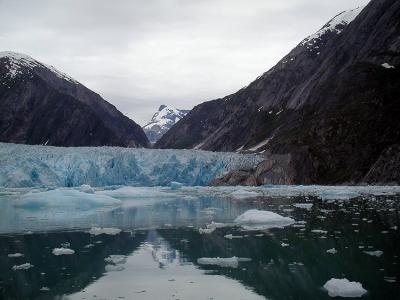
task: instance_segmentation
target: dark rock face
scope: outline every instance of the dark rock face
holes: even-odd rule
[[[353,19],[348,15],[342,14],[334,18],[318,33],[304,40],[274,67],[245,88],[229,96],[198,105],[155,144],[158,148],[195,148],[219,151],[270,151],[274,155],[290,155],[290,162],[282,169],[286,176],[279,176],[284,183],[354,183],[363,181],[365,176],[375,182],[380,182],[388,179],[400,182],[399,175],[384,173],[395,171],[391,168],[378,167],[384,174],[367,176],[379,157],[391,146],[400,143],[400,126],[398,120],[400,109],[400,2],[395,0],[372,0],[352,22],[340,22]],[[262,183],[278,180],[268,172],[255,178]]]
[[[103,146],[148,147],[149,143],[141,127],[120,112],[112,105],[87,88],[66,75],[27,56],[10,52],[2,52],[0,56],[0,141],[5,142],[31,144],[42,144],[58,146]]]

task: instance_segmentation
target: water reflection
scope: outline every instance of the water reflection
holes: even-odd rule
[[[320,288],[331,278],[344,278],[361,282],[368,292],[364,299],[396,299],[400,293],[400,269],[398,265],[400,252],[399,215],[399,196],[360,197],[348,202],[322,202],[318,199],[305,197],[256,199],[230,199],[204,196],[193,199],[173,198],[156,201],[144,206],[123,206],[116,209],[93,211],[89,214],[79,213],[63,218],[54,217],[55,211],[46,211],[46,218],[41,211],[19,210],[2,203],[4,219],[0,219],[1,232],[23,232],[31,230],[31,234],[3,234],[0,238],[0,298],[5,299],[169,299],[329,299],[328,293]],[[212,221],[230,223],[238,215],[250,208],[270,210],[295,219],[297,224],[281,229],[273,229],[266,231],[244,231],[238,227],[219,228],[211,234],[200,234],[197,229]],[[252,259],[241,263],[236,267],[198,264],[198,258],[230,258],[235,256]],[[123,233],[114,236],[106,235],[92,236],[86,232],[93,225],[123,228]],[[67,243],[76,251],[74,255],[54,256],[51,249]],[[111,264],[104,260],[111,255],[122,255],[127,256],[119,263]],[[14,271],[11,267],[29,262],[34,268]],[[383,251],[382,257],[367,254],[378,250]],[[14,253],[23,253],[24,257],[7,257]],[[299,205],[295,203],[307,203],[310,205]]]

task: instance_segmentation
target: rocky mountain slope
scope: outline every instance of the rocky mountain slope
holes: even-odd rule
[[[220,151],[265,151],[268,162],[254,170],[248,171],[257,183],[325,183],[400,181],[399,175],[385,173],[395,169],[386,167],[389,160],[398,165],[398,154],[395,150],[400,143],[400,123],[398,119],[400,109],[400,0],[372,0],[366,7],[339,14],[325,25],[321,30],[305,39],[276,65],[245,88],[231,95],[198,105],[155,144],[158,148],[196,148]],[[235,181],[234,173],[224,180]]]
[[[0,141],[5,142],[32,144],[40,144],[60,146],[93,146],[108,145],[134,147],[149,147],[149,142],[141,127],[120,112],[112,105],[98,95],[70,77],[52,67],[39,62],[26,55],[10,52],[0,52]]]
[[[153,116],[150,122],[143,127],[143,129],[151,143],[155,143],[157,141],[174,125],[191,110],[185,110],[179,109],[169,106],[161,105],[158,110]]]

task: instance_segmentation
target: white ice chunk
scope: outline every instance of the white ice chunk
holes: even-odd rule
[[[263,211],[255,209],[247,211],[235,219],[234,222],[242,227],[247,230],[257,230],[275,228],[281,228],[290,225],[296,222],[293,219],[288,217],[284,217],[280,215],[270,211]]]
[[[84,184],[82,185],[81,185],[79,190],[82,192],[93,194],[95,193],[95,191],[90,185]]]
[[[52,251],[53,254],[57,256],[62,255],[71,255],[75,253],[75,251],[71,249],[67,248],[54,248]]]
[[[331,249],[326,250],[326,252],[332,254],[336,254],[338,252],[335,248],[331,248]]]
[[[107,263],[116,265],[118,264],[122,264],[126,263],[126,256],[122,255],[111,255],[104,259]]]
[[[227,258],[219,258],[221,257],[211,258],[205,257],[197,259],[197,263],[203,265],[216,265],[220,267],[236,268],[239,266],[239,262],[244,262],[251,261],[251,259],[249,258],[242,258],[234,256],[235,257]]]
[[[23,263],[25,264],[18,265],[14,265],[12,268],[14,271],[19,270],[26,270],[31,268],[35,266],[29,263]]]
[[[117,228],[106,228],[96,227],[92,227],[89,231],[90,234],[95,236],[103,234],[110,235],[115,235],[119,234],[122,230]]]
[[[387,69],[394,69],[395,67],[387,63],[383,63],[381,66]]]
[[[311,210],[311,209],[313,205],[312,203],[295,203],[294,206],[298,208],[309,210]]]
[[[383,251],[379,250],[374,250],[376,251],[364,251],[364,253],[369,254],[367,255],[379,257],[383,255]]]
[[[368,291],[363,288],[361,283],[357,282],[352,282],[347,279],[343,278],[344,279],[337,279],[333,278],[331,279],[325,283],[323,287],[328,291],[328,295],[332,297],[360,297],[364,295]]]
[[[11,253],[13,254],[8,254],[8,257],[11,258],[17,258],[22,257],[25,255],[21,253]]]

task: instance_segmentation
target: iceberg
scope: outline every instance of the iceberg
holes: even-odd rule
[[[291,225],[296,222],[293,219],[288,217],[284,217],[276,213],[269,211],[263,211],[255,209],[251,209],[236,218],[234,222],[239,225],[246,230],[261,230],[275,228],[281,228]]]
[[[325,283],[323,287],[328,291],[328,295],[331,297],[352,297],[350,298],[360,297],[364,295],[368,291],[363,288],[361,283],[357,282],[352,282],[345,278],[341,279],[337,279],[333,278],[331,279]]]
[[[0,173],[0,187],[28,187],[37,186],[78,187],[84,185],[81,190],[85,192],[90,192],[90,187],[118,185],[143,186],[167,186],[174,182],[189,186],[197,185],[202,186],[207,185],[210,181],[226,172],[236,169],[248,169],[253,167],[263,160],[262,156],[255,154],[245,154],[214,152],[199,150],[142,149],[136,148],[104,147],[79,147],[73,148],[30,145],[20,145],[8,143],[0,143],[1,168]],[[173,183],[172,187],[178,187],[178,184]]]
[[[117,206],[121,204],[121,200],[115,199],[106,195],[96,194],[90,194],[88,193],[70,189],[55,189],[57,190],[52,190],[40,192],[30,192],[23,195],[15,201],[14,206],[18,208],[28,209],[35,210],[33,209],[58,208],[73,208],[77,210],[87,210],[102,206]]]

